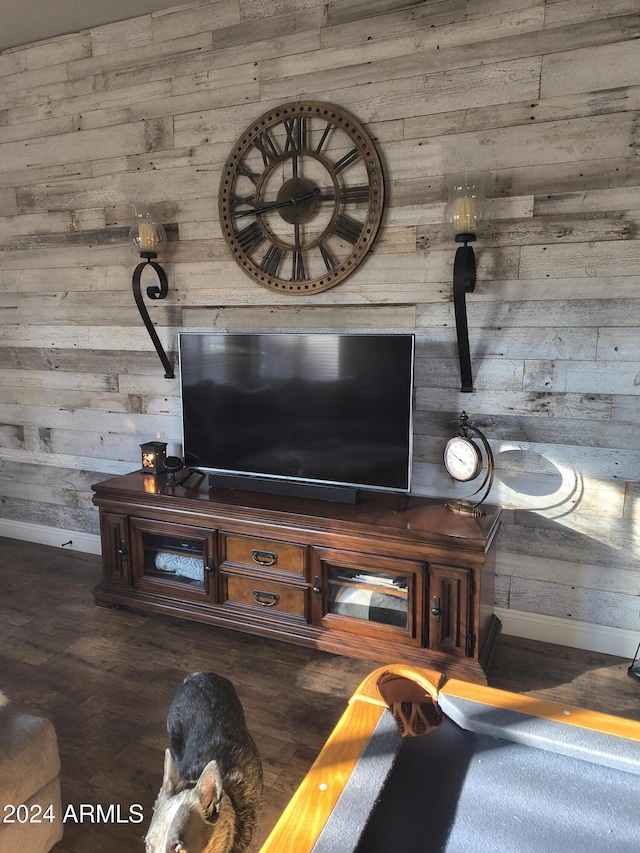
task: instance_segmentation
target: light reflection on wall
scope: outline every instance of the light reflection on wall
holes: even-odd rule
[[[494,486],[488,500],[504,507],[529,511],[560,524],[573,531],[633,556],[640,556],[640,500],[634,499],[631,514],[625,511],[625,498],[624,483],[586,475],[575,468],[549,456],[510,445],[501,445],[499,449],[494,449],[496,472]]]

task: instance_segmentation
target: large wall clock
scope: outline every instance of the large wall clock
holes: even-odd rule
[[[222,231],[237,263],[256,282],[274,291],[305,294],[327,290],[345,279],[357,269],[371,248],[382,218],[384,195],[383,175],[379,157],[370,138],[357,121],[341,109],[327,103],[304,101],[281,105],[264,114],[249,126],[235,144],[224,166],[219,195],[219,212]]]

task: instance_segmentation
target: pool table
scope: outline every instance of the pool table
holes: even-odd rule
[[[632,853],[640,851],[640,722],[602,714],[444,677],[436,672],[399,665],[378,668],[360,685],[335,729],[262,848],[261,853],[351,853],[423,853],[439,851],[502,853]]]

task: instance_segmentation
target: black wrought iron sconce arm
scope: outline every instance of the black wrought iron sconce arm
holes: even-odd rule
[[[132,205],[135,216],[129,232],[129,239],[136,253],[142,259],[133,272],[132,284],[133,294],[142,320],[165,370],[165,378],[170,379],[174,378],[174,370],[167,356],[144,303],[141,284],[142,275],[147,265],[153,269],[159,280],[159,285],[151,285],[146,288],[146,295],[153,300],[165,299],[168,293],[168,281],[165,271],[157,261],[159,249],[163,247],[167,239],[166,232],[162,222],[163,217],[160,205],[138,202]]]
[[[453,279],[453,295],[461,384],[461,392],[473,392],[473,384],[466,304],[466,294],[474,291],[476,282],[476,262],[473,248],[467,244],[475,240],[475,234],[461,234],[456,236],[456,241],[465,244],[457,248],[454,262]]]
[[[456,242],[464,244],[457,248],[454,262],[453,279],[453,298],[462,392],[473,392],[473,387],[466,301],[466,294],[474,291],[476,282],[476,262],[474,250],[469,244],[475,242],[478,226],[487,216],[486,202],[484,188],[488,175],[483,173],[472,175],[450,176],[446,179],[449,186],[449,198],[444,213],[444,218],[452,227]]]
[[[140,314],[149,335],[165,370],[165,378],[170,379],[174,378],[174,371],[160,340],[144,303],[141,288],[141,278],[144,270],[148,265],[156,272],[160,285],[151,285],[146,288],[147,295],[150,299],[159,300],[166,298],[168,291],[168,281],[165,271],[155,259],[158,255],[153,252],[141,252],[139,256],[145,259],[134,270],[132,281],[133,294]]]

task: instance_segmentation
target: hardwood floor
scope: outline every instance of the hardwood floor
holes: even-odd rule
[[[120,805],[119,815],[126,822],[133,804],[143,807],[143,823],[67,820],[63,840],[53,849],[58,853],[139,853],[162,777],[166,714],[174,693],[186,674],[199,670],[215,671],[230,678],[237,688],[264,764],[265,792],[261,837],[266,836],[341,714],[349,696],[376,663],[355,660],[160,615],[121,610],[109,611],[94,606],[91,591],[100,578],[100,558],[0,537],[0,688],[25,711],[49,717],[56,727],[61,755],[63,808],[72,803],[77,816],[80,804]],[[626,676],[628,660],[504,636],[499,643],[490,676],[491,685],[640,720],[640,684]]]

